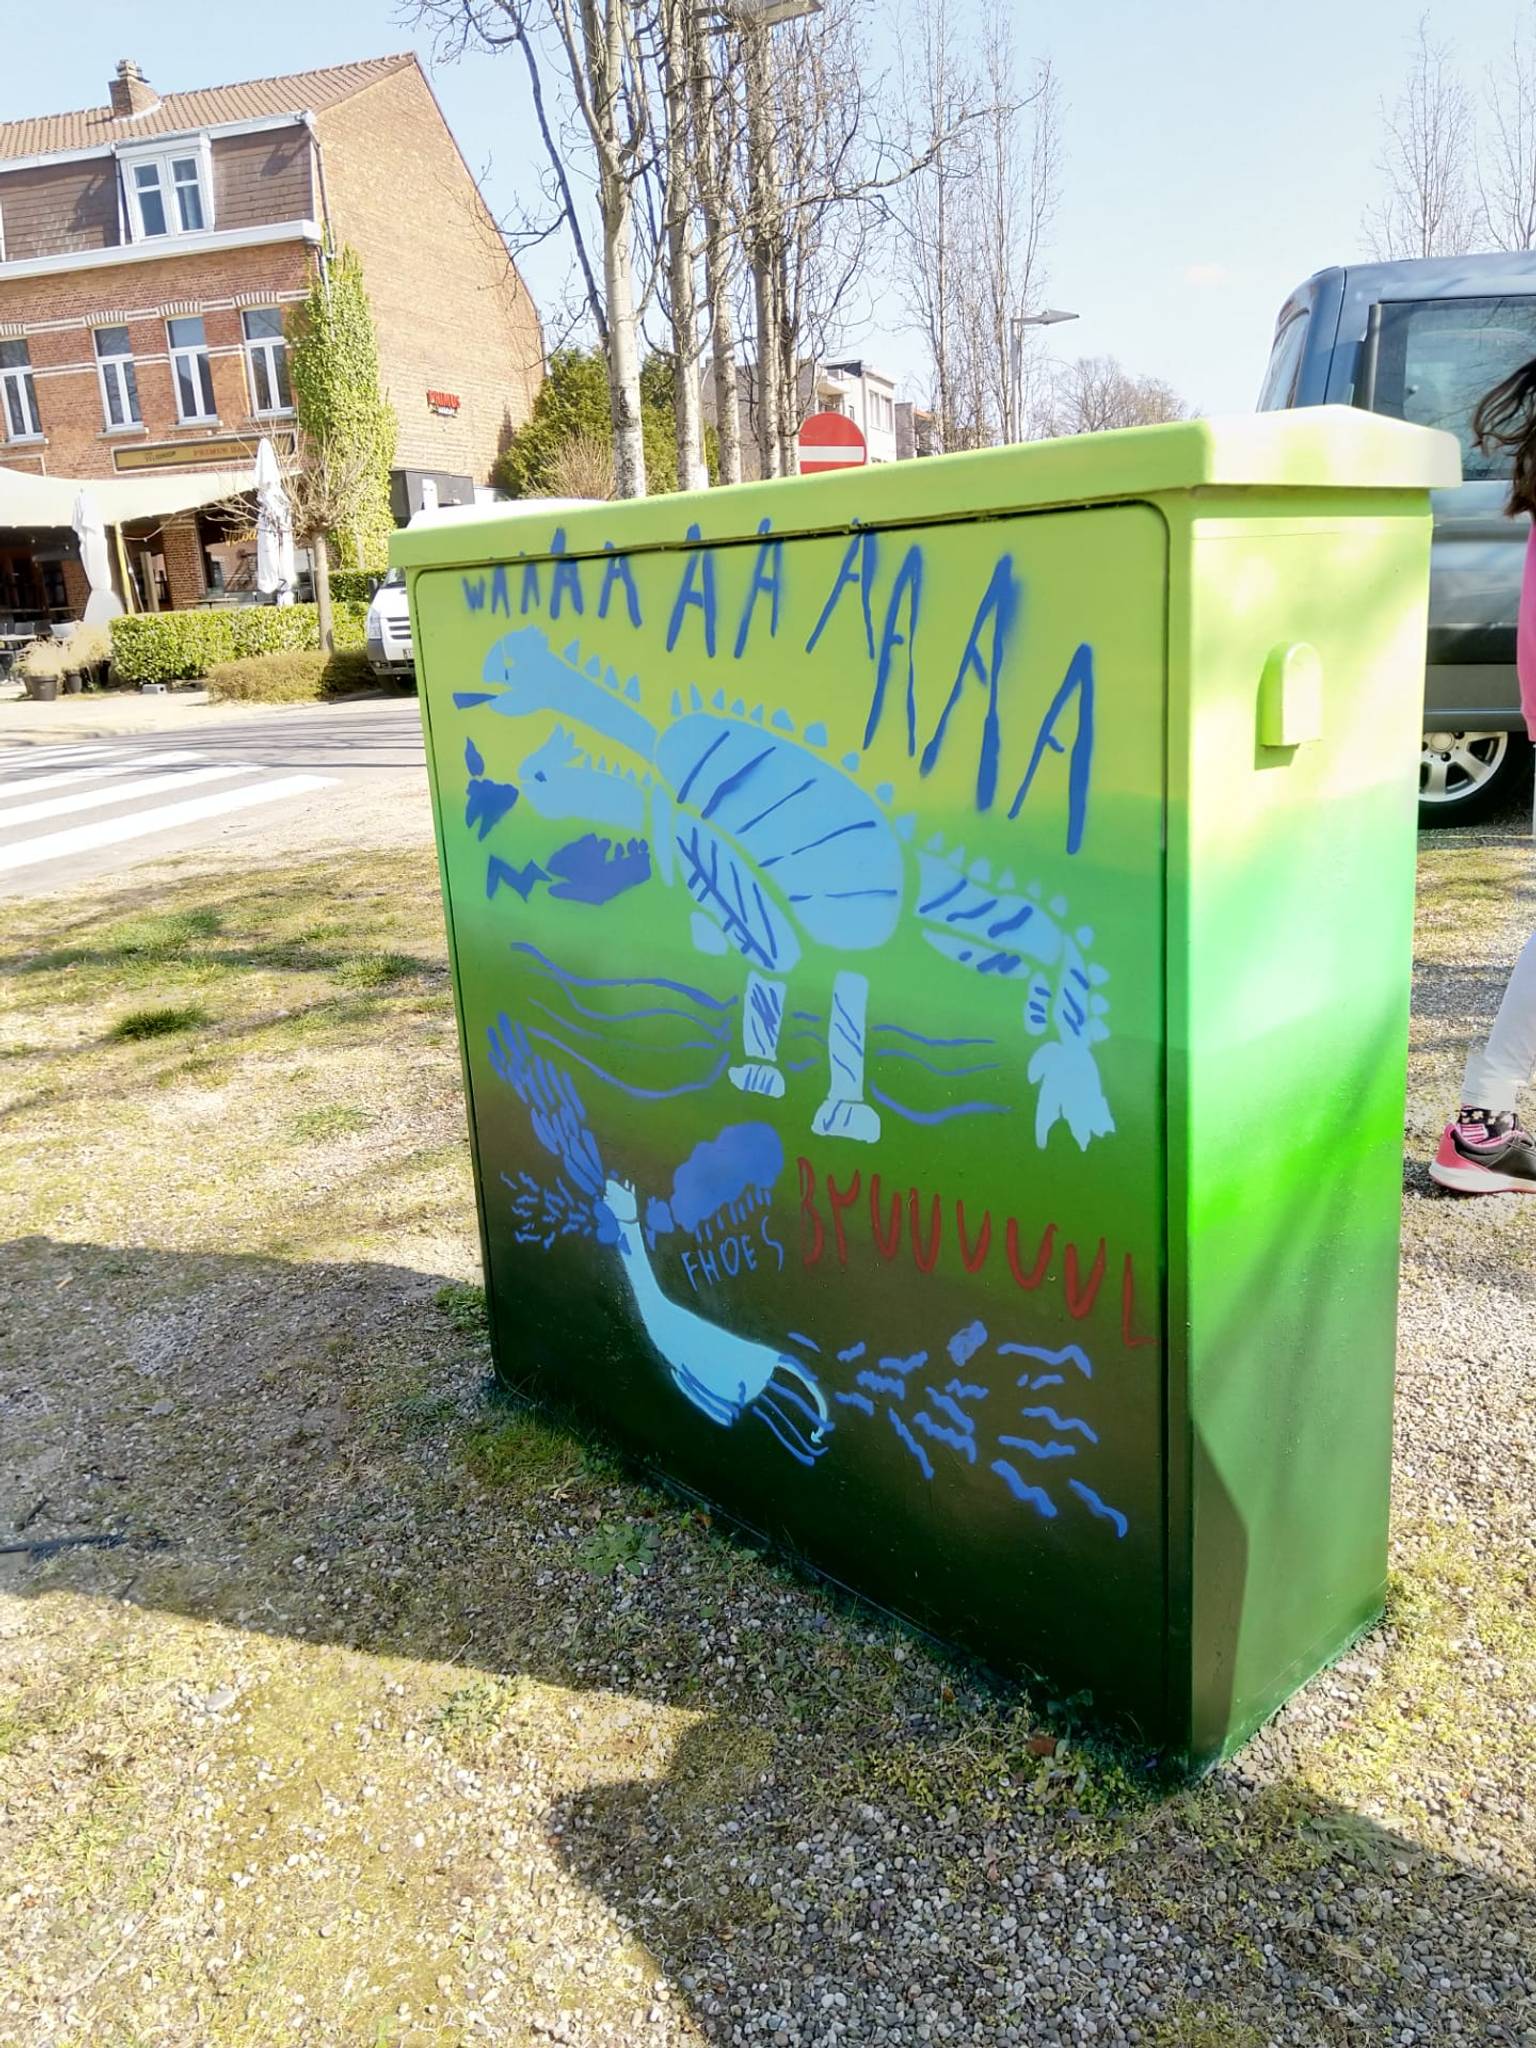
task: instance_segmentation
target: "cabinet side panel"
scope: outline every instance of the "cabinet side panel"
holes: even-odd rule
[[[1202,507],[1186,531],[1191,574],[1175,615],[1170,870],[1170,1231],[1177,1271],[1169,1308],[1187,1347],[1187,1378],[1173,1403],[1188,1463],[1187,1544],[1192,1758],[1209,1758],[1232,1746],[1379,1612],[1385,1581],[1415,847],[1416,764],[1422,695],[1429,525],[1423,510],[1387,497],[1313,506]],[[1322,671],[1320,735],[1289,747],[1263,745],[1262,679],[1289,646],[1315,649]],[[1291,662],[1301,685],[1285,712],[1309,731],[1306,654]]]

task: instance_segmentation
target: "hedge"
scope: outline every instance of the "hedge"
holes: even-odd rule
[[[118,616],[111,624],[112,658],[117,680],[132,685],[193,680],[205,676],[215,665],[270,652],[319,648],[317,616],[314,605],[298,604],[284,607],[256,605]],[[333,606],[334,637],[338,649],[361,648],[365,643],[365,603],[336,601]]]
[[[366,606],[370,601],[374,591],[388,573],[387,565],[373,570],[351,570],[331,569],[330,586],[333,602],[357,602]]]
[[[321,701],[357,690],[377,687],[364,651],[351,650],[326,656],[317,650],[266,654],[215,667],[208,677],[208,692],[213,701],[276,703]]]

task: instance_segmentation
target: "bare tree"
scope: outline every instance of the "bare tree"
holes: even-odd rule
[[[1488,242],[1495,248],[1514,251],[1536,248],[1536,10],[1528,10],[1523,22],[1517,24],[1504,60],[1488,68],[1485,97],[1491,131],[1477,139],[1477,180],[1481,226]]]
[[[741,481],[741,449],[733,290],[735,272],[729,208],[728,175],[736,140],[736,100],[716,68],[714,50],[723,46],[721,39],[702,35],[700,14],[694,11],[689,18],[692,36],[690,83],[695,180],[702,233],[704,272],[720,482],[730,484]]]
[[[1448,45],[1432,41],[1429,15],[1421,16],[1401,92],[1391,108],[1381,104],[1383,197],[1366,214],[1365,229],[1373,254],[1380,260],[1456,255],[1468,252],[1476,240],[1477,210],[1472,194],[1473,158],[1471,109]]]
[[[644,27],[636,0],[416,0],[416,18],[435,27],[441,48],[515,49],[523,59],[556,204],[556,223],[569,234],[608,368],[617,493],[621,498],[646,495],[640,396],[639,308],[634,265],[636,241],[635,188],[656,146],[640,48]],[[584,155],[591,172],[601,244],[598,263],[591,256],[587,219],[570,166]],[[554,81],[561,103],[552,114],[545,84]]]
[[[1066,436],[1181,420],[1189,416],[1189,408],[1165,381],[1128,372],[1113,356],[1083,357],[1058,369],[1050,381],[1049,391],[1035,422],[1036,432],[1046,436]]]
[[[953,0],[920,0],[903,38],[913,53],[905,78],[905,131],[918,168],[895,205],[899,221],[897,269],[910,315],[928,347],[932,379],[932,402],[944,447],[955,450],[1023,436],[1023,399],[1014,373],[1016,324],[1038,298],[1044,283],[1044,249],[1058,197],[1060,156],[1058,92],[1049,63],[1038,66],[1027,90],[1020,90],[1009,0],[986,0],[979,21],[971,24],[981,53],[979,73],[961,56]]]

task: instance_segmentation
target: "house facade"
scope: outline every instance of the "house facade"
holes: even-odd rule
[[[471,495],[531,407],[542,377],[542,336],[536,312],[414,55],[404,55],[161,97],[130,61],[119,63],[105,107],[0,124],[0,467],[77,479],[228,473],[248,465],[263,435],[288,454],[296,441],[285,326],[331,248],[349,244],[359,255],[377,329],[382,382],[400,421],[393,492],[400,517],[419,504],[427,477],[444,503]],[[182,605],[216,598],[227,574],[218,521],[194,510],[124,531],[129,603]],[[66,537],[33,539],[0,529],[0,613],[46,597],[50,613],[80,597],[81,576]]]

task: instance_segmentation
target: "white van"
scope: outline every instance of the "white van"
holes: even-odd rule
[[[371,668],[376,677],[401,679],[414,677],[414,656],[404,571],[393,567],[373,594],[365,619],[366,653]],[[598,501],[572,498],[532,498],[517,501],[487,500],[465,505],[424,507],[407,522],[410,530],[427,526],[506,516],[510,504],[522,509],[559,513]]]

